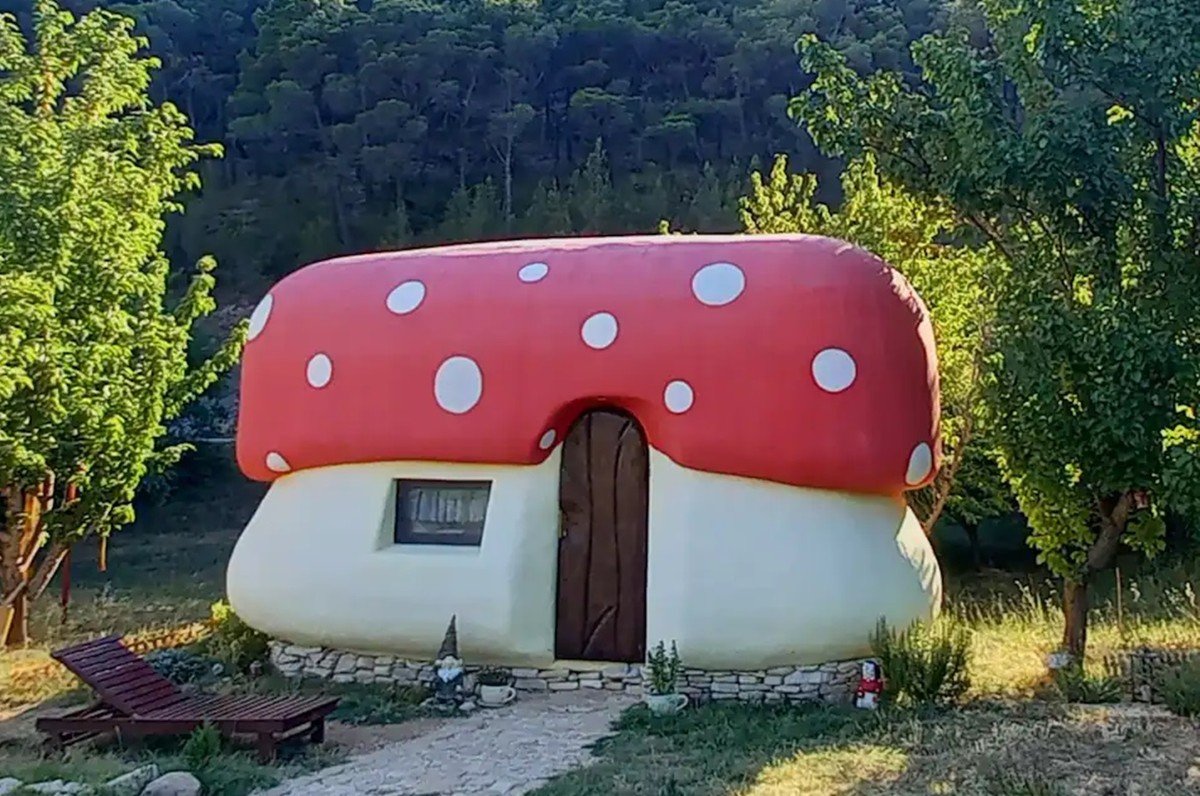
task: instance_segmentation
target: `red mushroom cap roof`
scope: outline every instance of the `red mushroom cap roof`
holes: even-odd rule
[[[625,409],[641,422],[651,445],[685,467],[803,486],[892,495],[927,483],[936,470],[939,451],[937,374],[932,329],[925,307],[904,279],[876,257],[841,241],[809,236],[657,236],[504,242],[344,257],[310,265],[281,280],[255,310],[243,363],[237,448],[240,467],[253,479],[270,480],[287,471],[344,463],[414,460],[526,464],[542,462],[581,412],[600,403]]]

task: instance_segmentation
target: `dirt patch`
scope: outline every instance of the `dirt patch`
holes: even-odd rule
[[[399,724],[373,725],[355,725],[332,722],[327,726],[327,743],[352,755],[365,754],[390,744],[412,740],[440,729],[447,719],[433,718],[424,718],[407,721]]]

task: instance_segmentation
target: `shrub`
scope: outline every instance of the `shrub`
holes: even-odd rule
[[[991,796],[1065,796],[1065,791],[1055,782],[1041,775],[1033,774],[998,773],[987,782],[987,793]]]
[[[510,674],[507,670],[496,667],[484,667],[476,674],[476,681],[479,685],[492,686],[504,686],[509,684],[510,678]]]
[[[259,792],[278,784],[282,778],[280,767],[259,764],[254,757],[244,752],[226,752],[207,766],[191,770],[203,787],[201,793],[216,796],[232,796]]]
[[[182,749],[182,755],[189,769],[193,771],[200,771],[206,768],[222,754],[223,739],[215,726],[206,723],[192,731]]]
[[[662,640],[652,649],[648,657],[648,663],[649,677],[652,693],[656,695],[674,694],[681,666],[677,650],[676,642],[672,642],[669,655]]]
[[[421,705],[430,696],[422,686],[342,684],[329,691],[340,698],[338,706],[330,717],[344,723],[358,725],[378,725],[399,723],[422,714]]]
[[[150,652],[145,657],[146,662],[159,673],[176,684],[186,684],[198,682],[209,676],[213,670],[214,659],[189,650],[181,649],[163,649]]]
[[[1193,660],[1167,670],[1158,680],[1159,693],[1164,703],[1172,712],[1184,716],[1193,716],[1200,715],[1200,660]]]
[[[206,640],[206,651],[226,663],[237,672],[246,672],[253,663],[266,661],[269,650],[269,636],[251,627],[241,620],[226,601],[220,601],[212,605],[211,612],[212,635]]]
[[[948,619],[944,619],[931,623],[915,623],[902,631],[893,630],[881,619],[871,640],[872,649],[882,668],[884,680],[884,700],[893,703],[923,706],[955,702],[966,692],[970,684],[969,669],[972,636],[966,627]]]
[[[1053,679],[1056,690],[1066,701],[1092,704],[1117,702],[1121,700],[1124,690],[1119,679],[1108,676],[1089,675],[1082,667],[1076,665],[1054,670]]]

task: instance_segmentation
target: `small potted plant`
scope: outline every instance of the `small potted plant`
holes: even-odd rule
[[[509,704],[516,699],[516,691],[510,684],[510,675],[507,670],[497,667],[484,667],[476,674],[476,680],[479,686],[479,698],[482,705],[490,707],[497,707]]]
[[[647,665],[649,680],[649,692],[644,698],[651,712],[657,715],[668,715],[680,712],[688,703],[688,696],[676,692],[678,678],[681,666],[675,641],[672,641],[669,654],[662,640],[648,654]]]

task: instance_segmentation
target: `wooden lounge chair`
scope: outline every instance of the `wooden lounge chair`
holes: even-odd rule
[[[109,731],[123,737],[188,733],[207,722],[224,735],[255,734],[260,760],[271,760],[280,741],[306,733],[315,744],[323,741],[325,717],[338,705],[337,697],[314,697],[186,694],[124,646],[118,636],[110,636],[56,650],[52,656],[94,690],[100,699],[92,705],[55,717],[37,718],[36,729],[47,735],[51,746],[58,749]]]

